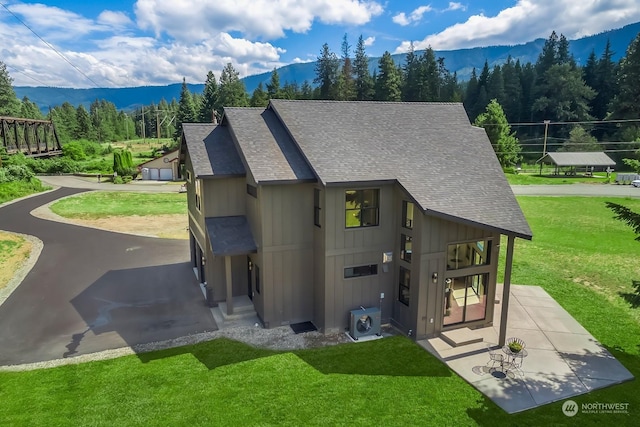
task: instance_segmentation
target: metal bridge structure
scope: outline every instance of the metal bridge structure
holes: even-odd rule
[[[40,120],[19,118],[0,116],[0,139],[4,148],[9,155],[21,153],[29,157],[48,157],[57,156],[62,154],[62,149],[53,122],[48,120]]]

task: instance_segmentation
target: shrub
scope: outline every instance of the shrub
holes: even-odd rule
[[[31,180],[35,175],[29,167],[25,165],[8,165],[0,170],[0,182],[11,182],[22,181],[27,182]]]
[[[62,147],[63,155],[73,160],[79,161],[80,160],[84,160],[86,157],[83,147],[80,143],[76,141],[65,143]]]
[[[104,155],[113,153],[114,150],[112,145],[111,144],[107,144],[107,146],[102,149],[101,154]]]
[[[123,176],[122,179],[123,183],[126,183],[124,184],[131,182],[133,179],[133,177],[129,175],[125,175],[127,176]]]
[[[119,175],[114,177],[113,182],[115,184],[123,184],[124,182],[123,177]]]

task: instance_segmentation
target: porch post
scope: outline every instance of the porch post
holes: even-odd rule
[[[501,316],[499,338],[499,345],[504,346],[506,341],[507,325],[507,319],[510,294],[511,276],[513,257],[514,242],[515,238],[513,235],[509,235],[508,238],[504,279],[502,301]]]
[[[233,312],[233,296],[232,275],[231,256],[226,255],[225,258],[225,266],[226,288],[226,296],[227,314],[232,316]]]

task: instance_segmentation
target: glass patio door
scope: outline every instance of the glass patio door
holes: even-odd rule
[[[465,323],[483,319],[485,318],[486,308],[486,289],[488,282],[488,273],[448,278],[445,281],[445,290],[444,313],[443,326],[447,326],[461,323]]]

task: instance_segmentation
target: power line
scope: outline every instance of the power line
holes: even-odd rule
[[[549,126],[554,125],[564,125],[587,124],[606,124],[621,123],[640,122],[640,118],[636,119],[627,119],[605,120],[579,121],[557,121],[555,122],[551,121],[547,123]],[[518,122],[514,123],[506,123],[510,126],[536,126],[545,125],[545,122]],[[499,123],[485,123],[480,127],[489,126],[499,126],[504,125]]]
[[[48,47],[51,49],[66,62],[74,68],[88,80],[97,88],[100,88],[100,85],[99,85],[85,73],[68,59],[58,50],[39,35],[30,27],[8,8],[4,3],[0,3],[1,6],[8,12],[19,22],[30,31]]]
[[[7,64],[5,64],[6,66],[14,71],[43,85],[43,86],[47,86],[47,84],[36,78],[27,74],[26,73],[19,70],[14,67]]]

